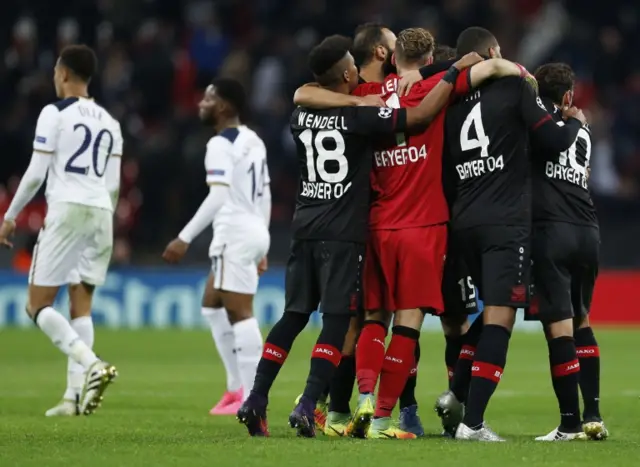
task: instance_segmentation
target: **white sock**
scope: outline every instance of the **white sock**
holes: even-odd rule
[[[225,368],[227,385],[227,390],[231,392],[238,391],[242,386],[236,355],[234,349],[234,332],[228,318],[225,308],[210,308],[202,307],[202,314],[209,324],[215,345]]]
[[[233,329],[235,340],[235,348],[238,366],[243,388],[243,399],[246,400],[253,386],[256,374],[258,364],[262,355],[263,345],[262,336],[259,327],[258,322],[256,318],[250,318],[234,324]]]
[[[77,395],[81,393],[85,378],[85,372],[84,367],[71,358],[68,359],[67,382],[67,387],[63,398],[69,400],[75,400]],[[71,325],[81,339],[89,348],[93,348],[94,338],[94,329],[91,316],[83,316],[71,320]]]
[[[36,323],[41,329],[61,351],[81,365],[86,369],[99,360],[93,351],[83,342],[67,320],[58,312],[52,307],[46,307],[39,312],[37,316]]]

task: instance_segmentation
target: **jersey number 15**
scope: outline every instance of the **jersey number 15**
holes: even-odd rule
[[[74,165],[75,160],[87,152],[91,145],[92,151],[92,165],[95,175],[100,178],[105,175],[108,160],[114,145],[114,138],[110,131],[106,129],[101,130],[93,137],[91,130],[87,125],[80,123],[73,126],[74,132],[81,130],[84,132],[84,138],[80,146],[67,162],[64,171],[77,174],[88,175],[90,167]],[[100,171],[98,165],[101,149],[102,137],[109,137],[109,143],[104,162]]]

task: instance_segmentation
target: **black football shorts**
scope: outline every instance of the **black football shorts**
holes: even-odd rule
[[[478,310],[478,299],[474,281],[466,264],[459,251],[455,248],[455,244],[450,237],[448,244],[448,248],[444,266],[442,285],[442,292],[444,303],[444,315],[449,316],[460,315],[464,316],[476,313]]]
[[[539,320],[545,323],[551,323],[573,318],[586,316],[589,312],[598,271],[600,238],[598,228],[561,222],[540,222],[534,224],[532,235],[532,294],[531,307],[525,318]]]
[[[291,249],[285,275],[285,311],[310,314],[320,307],[319,312],[334,314],[355,314],[361,307],[361,293],[360,289],[361,269],[364,257],[364,245],[352,242],[293,239],[291,245]]]
[[[488,225],[454,230],[452,236],[452,240],[455,249],[466,266],[473,281],[479,290],[479,294],[485,306],[506,306],[516,308],[526,308],[528,304],[530,284],[530,228],[526,226],[496,225]]]

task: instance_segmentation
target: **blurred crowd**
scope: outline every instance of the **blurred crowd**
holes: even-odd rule
[[[396,31],[413,25],[429,28],[439,42],[454,46],[457,33],[472,24],[490,28],[500,41],[504,57],[519,61],[531,70],[549,60],[571,63],[580,79],[576,92],[577,104],[586,109],[596,138],[592,158],[592,189],[604,207],[603,223],[618,233],[620,216],[628,223],[640,222],[637,209],[640,198],[640,80],[640,37],[638,0],[548,0],[146,0],[69,0],[65,2],[25,0],[3,2],[0,47],[5,53],[0,62],[0,146],[5,151],[0,172],[0,211],[5,209],[30,158],[34,127],[40,108],[53,100],[52,71],[57,52],[66,44],[81,42],[96,47],[101,71],[90,87],[92,95],[121,121],[125,139],[122,192],[117,214],[117,238],[114,258],[117,263],[156,263],[163,245],[174,236],[195,211],[206,192],[203,164],[204,147],[212,132],[197,120],[197,104],[206,85],[218,74],[242,79],[251,96],[250,124],[264,139],[268,147],[273,196],[273,261],[286,258],[288,231],[297,185],[297,167],[288,125],[294,89],[310,79],[305,60],[310,48],[324,36],[335,33],[351,34],[357,25],[369,21],[381,21]],[[42,222],[44,203],[34,202],[20,220],[26,252]],[[207,238],[194,245],[191,259],[206,261]],[[612,252],[611,264],[620,264]]]

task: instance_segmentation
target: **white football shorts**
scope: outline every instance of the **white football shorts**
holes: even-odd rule
[[[255,295],[258,287],[259,277],[257,269],[258,264],[267,254],[270,244],[270,236],[266,229],[254,230],[250,235],[240,235],[236,238],[216,238],[215,233],[210,252],[214,277],[214,289],[219,290],[244,294]]]
[[[43,227],[40,231],[34,250],[29,276],[29,283],[40,286],[58,286],[81,282],[98,286],[104,283],[111,257],[113,242],[113,213],[105,209],[71,203],[56,203],[49,206]]]

